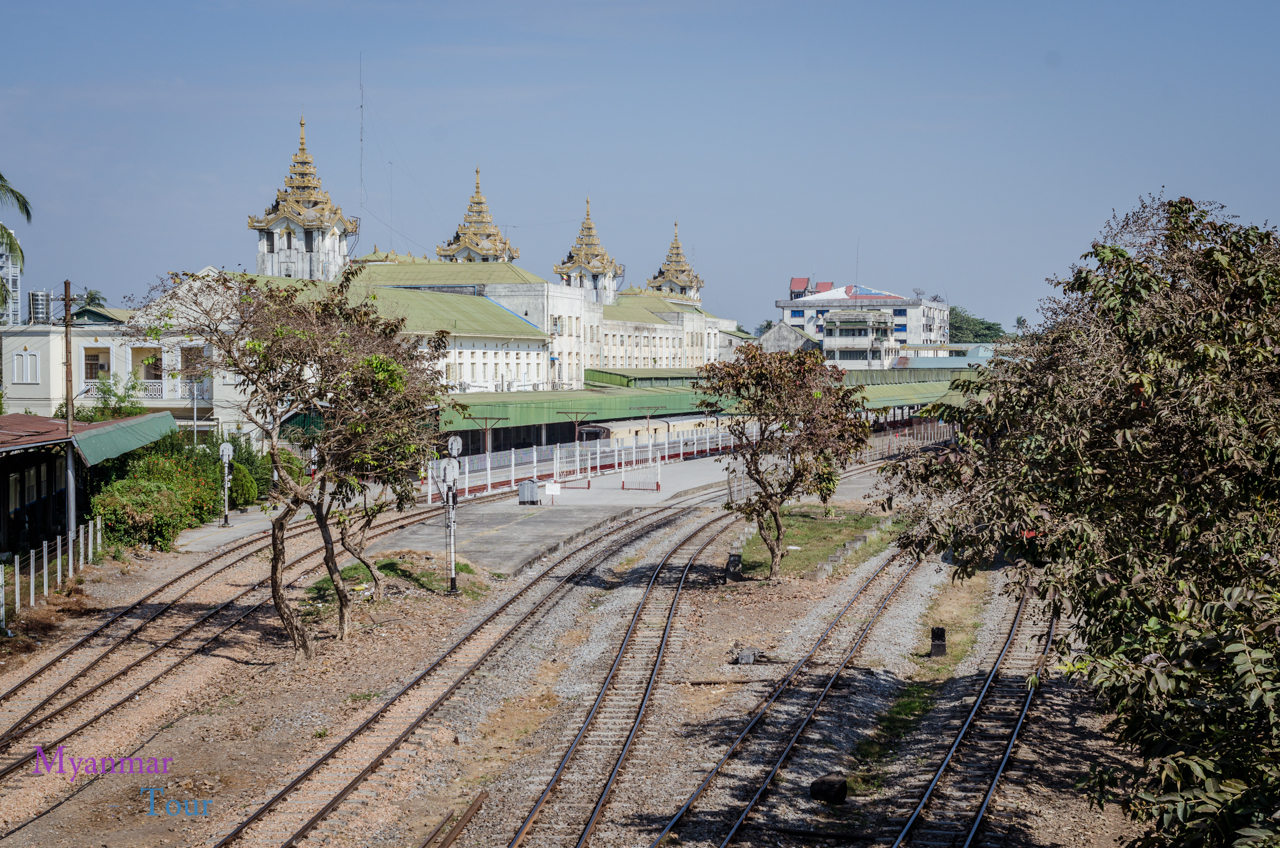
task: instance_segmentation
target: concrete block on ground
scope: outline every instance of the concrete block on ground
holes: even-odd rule
[[[848,792],[847,778],[844,774],[837,772],[831,772],[818,778],[811,783],[809,792],[812,799],[829,804],[841,804],[846,800]]]

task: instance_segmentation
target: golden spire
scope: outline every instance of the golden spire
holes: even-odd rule
[[[510,261],[519,256],[519,251],[511,246],[508,240],[503,237],[499,228],[495,225],[480,186],[480,170],[477,166],[475,192],[470,200],[464,221],[448,244],[436,248],[437,257],[449,261],[459,261],[461,252],[468,247],[473,255],[465,261],[475,261],[478,255],[482,261]]]
[[[700,277],[694,273],[684,254],[678,235],[678,222],[677,220],[672,242],[665,260],[656,275],[648,281],[649,287],[673,294],[682,294],[698,298],[700,289],[704,284]]]
[[[299,148],[297,153],[293,155],[284,190],[278,190],[275,203],[265,211],[262,218],[249,217],[249,228],[260,230],[270,229],[273,223],[283,216],[303,227],[329,229],[336,226],[339,232],[356,233],[359,225],[358,218],[346,219],[339,207],[333,205],[328,194],[321,190],[321,181],[317,173],[313,158],[307,151],[305,132],[305,115],[300,120]]]
[[[553,266],[554,271],[558,274],[567,276],[578,268],[585,269],[586,273],[598,274],[611,273],[618,274],[619,269],[615,262],[601,245],[593,222],[590,215],[590,201],[588,197],[585,217],[575,244],[570,250],[564,262]]]

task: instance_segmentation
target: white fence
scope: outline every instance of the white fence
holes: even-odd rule
[[[0,630],[6,630],[10,607],[15,620],[25,604],[30,609],[36,605],[37,597],[44,598],[70,580],[77,571],[83,570],[85,564],[94,560],[96,549],[100,551],[102,546],[102,517],[97,517],[88,524],[79,526],[75,532],[58,537],[52,542],[43,542],[40,548],[16,555],[12,563],[0,563]]]

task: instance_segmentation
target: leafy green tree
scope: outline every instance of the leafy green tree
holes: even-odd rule
[[[726,427],[733,436],[734,449],[725,457],[739,465],[756,490],[725,507],[756,523],[761,539],[771,554],[770,579],[778,577],[786,549],[782,507],[791,500],[829,490],[833,470],[848,465],[866,444],[870,428],[863,418],[864,400],[861,386],[845,386],[841,369],[827,365],[820,350],[766,353],[755,343],[738,347],[735,358],[700,367],[696,388],[702,395],[696,406],[709,413],[727,412]]]
[[[754,335],[758,338],[764,334],[764,333],[773,328],[775,322],[771,319],[767,319],[759,324],[754,331]]]
[[[976,317],[963,307],[953,305],[949,310],[949,342],[957,344],[988,343],[1001,339],[1005,334],[1001,324]]]
[[[445,351],[446,333],[424,338],[405,333],[403,319],[380,316],[372,292],[354,286],[360,269],[350,267],[336,283],[289,279],[281,283],[236,274],[176,275],[155,290],[134,321],[141,335],[152,340],[178,335],[202,339],[210,355],[194,366],[201,374],[216,371],[233,379],[239,392],[235,410],[261,432],[276,480],[270,498],[282,508],[272,518],[271,589],[276,609],[298,655],[311,658],[315,641],[284,593],[285,531],[291,518],[305,508],[312,516],[323,545],[323,559],[338,600],[338,638],[349,636],[352,600],[338,567],[338,546],[347,539],[337,540],[334,527],[354,510],[369,524],[386,509],[407,510],[415,504],[417,471],[436,453],[439,409],[449,404],[436,364]],[[306,456],[309,475],[292,466],[292,444]]]
[[[14,188],[4,176],[0,173],[0,208],[15,208],[30,224],[32,216],[30,205],[26,198]],[[4,250],[15,258],[20,271],[24,268],[25,258],[17,237],[8,227],[0,224],[0,250]],[[7,287],[0,286],[0,307],[7,306],[10,292]]]
[[[1119,739],[1140,753],[1141,764],[1129,771],[1094,772],[1091,785],[1098,804],[1117,793],[1127,814],[1152,825],[1138,845],[1207,847],[1275,844],[1280,838],[1280,736],[1278,648],[1280,625],[1280,239],[1275,231],[1233,223],[1217,206],[1151,199],[1109,225],[1069,279],[1058,281],[1064,296],[1045,302],[1042,328],[1011,343],[1011,351],[957,384],[966,405],[938,409],[943,420],[960,426],[957,446],[890,467],[898,495],[916,521],[902,542],[919,551],[950,549],[962,577],[1001,554],[1013,561],[1022,585],[1034,584],[1071,623],[1074,645],[1059,645],[1070,667],[1091,681]]]
[[[102,293],[98,290],[94,289],[88,289],[83,296],[82,301],[82,306],[86,308],[98,308],[107,306],[106,300]]]

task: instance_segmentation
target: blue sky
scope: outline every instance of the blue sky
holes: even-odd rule
[[[917,286],[1007,325],[1051,291],[1044,278],[1067,271],[1108,216],[1150,191],[1216,200],[1247,222],[1275,218],[1279,7],[1273,4],[1144,4],[708,3],[318,3],[7,3],[0,104],[4,125],[0,170],[34,205],[31,225],[1,212],[28,252],[24,289],[59,286],[65,277],[118,303],[168,271],[253,264],[256,241],[245,220],[270,204],[296,149],[298,115],[306,109],[309,148],[332,199],[363,221],[358,253],[378,247],[432,254],[460,222],[478,165],[491,209],[521,253],[518,264],[546,278],[574,240],[588,194],[603,243],[638,285],[658,270],[678,218],[683,243],[707,285],[704,300],[712,311],[750,327],[771,316],[793,274],[908,293]],[[361,163],[361,74],[365,89]]]

